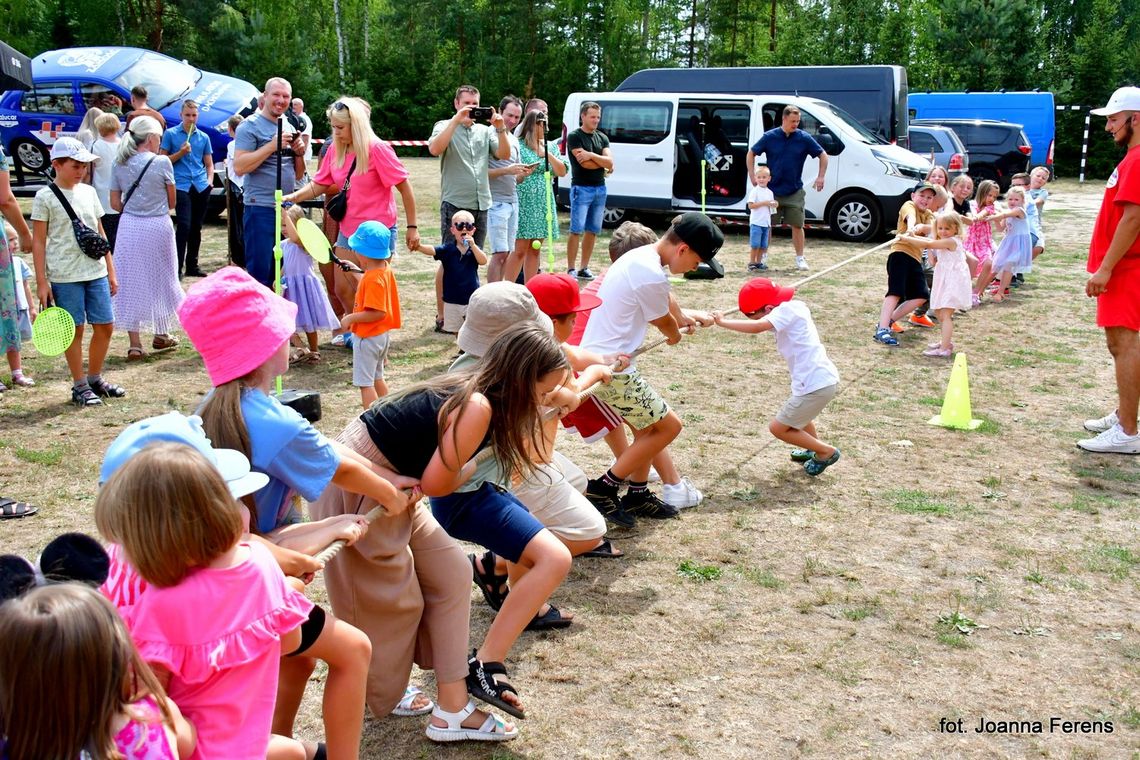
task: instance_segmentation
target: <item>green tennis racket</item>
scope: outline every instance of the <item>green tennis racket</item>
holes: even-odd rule
[[[295,224],[298,236],[306,252],[316,261],[320,264],[325,264],[330,262],[331,247],[325,234],[315,223],[306,218],[300,218]]]
[[[57,356],[64,353],[74,340],[76,326],[71,314],[59,306],[52,306],[45,309],[38,314],[32,326],[33,344],[39,353],[46,356]]]

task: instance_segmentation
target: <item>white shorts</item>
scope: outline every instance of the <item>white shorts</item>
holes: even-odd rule
[[[457,333],[464,321],[467,309],[467,305],[455,304],[444,302],[443,307],[443,331],[449,333]]]
[[[583,493],[587,484],[586,475],[580,468],[556,450],[551,463],[537,466],[534,472],[511,491],[545,527],[560,538],[571,541],[587,541],[599,539],[606,534],[605,520]]]
[[[353,355],[353,385],[359,387],[370,387],[378,380],[383,380],[384,376],[383,364],[388,352],[390,333],[386,332],[379,335],[366,338],[353,337],[352,345]]]

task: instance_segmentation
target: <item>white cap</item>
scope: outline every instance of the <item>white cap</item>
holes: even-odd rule
[[[52,161],[63,158],[70,158],[84,163],[88,163],[98,161],[99,157],[87,150],[79,140],[69,137],[59,137],[52,146],[50,153],[50,159]]]
[[[1125,111],[1140,111],[1140,87],[1128,86],[1119,88],[1113,93],[1105,107],[1091,110],[1092,114],[1099,116],[1110,116]]]

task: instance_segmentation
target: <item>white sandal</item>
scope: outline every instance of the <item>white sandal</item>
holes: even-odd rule
[[[419,716],[431,712],[435,707],[435,703],[428,699],[427,704],[420,708],[414,708],[413,705],[417,697],[423,695],[422,689],[410,683],[406,688],[403,696],[391,714],[396,716],[403,717]]]
[[[427,738],[437,742],[448,742],[469,740],[476,741],[507,741],[518,737],[518,728],[512,726],[509,731],[504,721],[491,713],[478,729],[462,727],[462,722],[475,711],[475,702],[470,700],[460,712],[447,712],[436,706],[431,715],[445,720],[448,724],[446,728],[437,727],[429,721],[426,731]]]

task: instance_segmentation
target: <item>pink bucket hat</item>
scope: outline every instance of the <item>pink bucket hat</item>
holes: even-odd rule
[[[183,328],[203,359],[212,384],[217,386],[245,376],[265,363],[294,332],[297,306],[274,293],[237,267],[229,266],[215,272],[189,288],[178,313]]]

